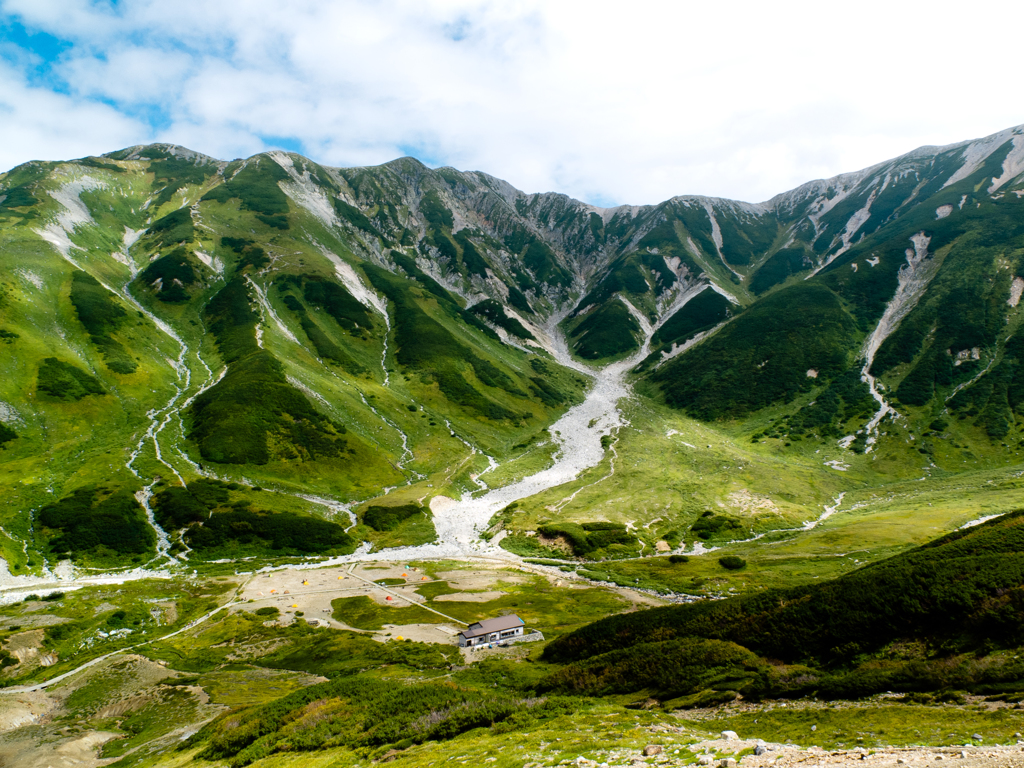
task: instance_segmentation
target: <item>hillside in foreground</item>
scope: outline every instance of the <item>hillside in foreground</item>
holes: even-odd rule
[[[3,664],[39,681],[76,668],[102,636],[125,651],[39,692],[2,689],[0,755],[12,765],[32,765],[55,756],[98,754],[118,766],[226,766],[359,765],[385,761],[412,766],[435,765],[455,755],[507,765],[553,765],[581,759],[612,765],[632,765],[649,745],[661,746],[670,765],[692,764],[700,754],[738,755],[751,765],[794,764],[821,756],[823,748],[846,760],[944,756],[972,765],[1012,765],[1024,683],[1021,665],[1021,513],[1013,513],[831,580],[752,596],[674,606],[634,592],[589,585],[560,571],[470,562],[372,562],[361,565],[83,587],[73,595],[35,596],[5,608],[8,620],[21,622]],[[546,639],[502,648],[458,649],[451,636],[460,626],[502,611],[514,611]]]

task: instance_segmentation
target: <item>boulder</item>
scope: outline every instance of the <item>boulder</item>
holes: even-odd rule
[[[643,755],[648,757],[658,755],[663,753],[663,748],[658,745],[646,745],[643,750]]]

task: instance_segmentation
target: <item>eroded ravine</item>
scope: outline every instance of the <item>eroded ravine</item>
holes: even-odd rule
[[[331,561],[338,562],[360,559],[379,559],[382,555],[401,559],[490,555],[511,556],[480,537],[493,515],[512,502],[535,495],[578,479],[584,471],[598,465],[607,455],[601,439],[610,436],[625,423],[618,403],[632,393],[626,378],[626,373],[649,354],[650,340],[658,326],[645,326],[645,337],[640,349],[628,358],[595,370],[582,365],[571,357],[566,340],[556,325],[566,314],[560,313],[549,320],[545,329],[552,341],[554,355],[560,364],[593,377],[593,385],[582,403],[568,410],[549,430],[557,446],[557,453],[552,464],[536,473],[504,486],[481,492],[466,492],[458,499],[442,496],[433,497],[431,505],[438,542],[419,546],[395,548],[375,553],[361,552]]]
[[[899,415],[886,400],[876,379],[870,372],[875,356],[883,343],[896,329],[900,323],[914,308],[937,272],[941,263],[940,259],[928,253],[930,238],[921,232],[910,238],[914,249],[906,249],[906,264],[902,265],[897,276],[898,283],[896,292],[886,306],[882,316],[865,343],[862,353],[865,361],[861,374],[861,380],[867,384],[878,408],[863,430],[867,437],[868,451],[877,438],[879,424],[887,416]],[[855,436],[843,437],[840,444],[847,448],[853,441]]]

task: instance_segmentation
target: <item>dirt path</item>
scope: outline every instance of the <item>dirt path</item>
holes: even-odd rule
[[[352,577],[366,584],[383,591],[399,599],[434,613],[455,624],[465,626],[469,626],[466,622],[450,617],[431,607],[416,601],[401,593],[364,578],[355,573],[355,565],[354,563],[347,573]]]
[[[734,740],[718,739],[701,742],[688,748],[712,758],[698,757],[698,765],[733,765],[739,768],[765,768],[769,766],[810,768],[814,766],[875,766],[882,768],[901,766],[949,764],[958,768],[1024,768],[1024,742],[1014,745],[934,747],[891,747],[827,750],[817,747],[798,747],[791,744],[774,744],[753,740]],[[746,754],[738,761],[728,762],[731,756],[743,750],[757,750],[759,746],[762,754]],[[688,764],[683,761],[669,760],[660,764],[668,766]]]

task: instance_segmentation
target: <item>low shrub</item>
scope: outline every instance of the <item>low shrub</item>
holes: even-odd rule
[[[37,515],[48,550],[53,556],[64,555],[76,560],[88,554],[112,553],[116,555],[150,554],[155,548],[155,535],[140,504],[129,491],[92,487],[77,490],[58,502],[41,507]]]
[[[138,365],[124,347],[112,335],[121,327],[127,316],[127,312],[113,295],[89,274],[77,269],[73,274],[70,295],[71,301],[92,342],[97,346],[104,358],[108,367],[117,373],[126,374],[134,372]]]
[[[737,556],[725,556],[718,559],[720,565],[728,570],[739,570],[745,567],[747,563],[745,560]]]
[[[380,532],[393,530],[406,520],[424,511],[422,506],[414,504],[391,506],[372,506],[367,508],[363,515],[364,524]]]

